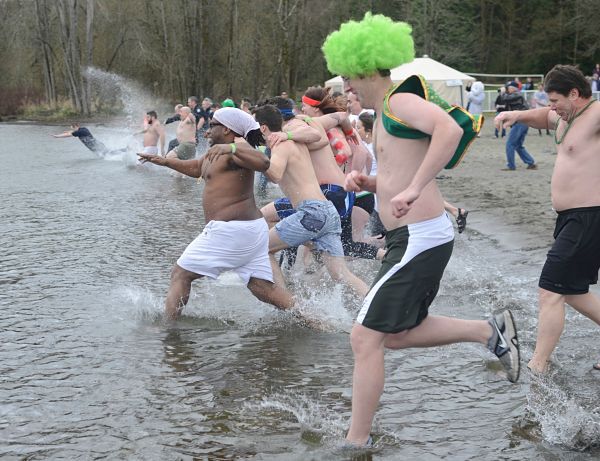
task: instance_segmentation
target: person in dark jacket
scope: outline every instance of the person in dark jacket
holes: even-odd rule
[[[536,170],[537,166],[533,157],[528,152],[523,144],[528,132],[528,126],[522,123],[518,122],[513,124],[508,135],[506,143],[506,154],[507,164],[503,171],[512,171],[516,170],[515,159],[515,150],[523,162],[527,165],[527,169],[532,170]],[[518,88],[518,82],[512,81],[506,84],[506,93],[502,99],[504,103],[506,111],[521,111],[529,108],[522,94]]]

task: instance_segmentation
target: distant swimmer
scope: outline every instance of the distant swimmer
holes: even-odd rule
[[[58,138],[77,137],[88,149],[97,154],[102,155],[106,155],[109,151],[104,144],[96,139],[87,128],[81,127],[79,122],[73,122],[71,125],[71,130],[64,131],[63,133],[51,136]]]
[[[269,244],[269,228],[256,205],[254,195],[254,171],[266,171],[269,167],[269,159],[255,147],[263,140],[258,123],[248,114],[237,108],[223,108],[215,112],[205,136],[210,140],[211,148],[199,159],[183,160],[173,156],[164,157],[147,154],[138,154],[142,160],[170,168],[180,173],[196,178],[203,178],[205,182],[202,201],[206,225],[203,231],[186,249],[178,260],[171,273],[171,282],[165,305],[165,315],[171,319],[176,319],[188,302],[192,281],[202,277],[217,278],[220,273],[231,270],[239,275],[258,299],[282,309],[292,308],[294,299],[282,285],[275,284],[268,254]],[[195,122],[192,126],[195,136]]]
[[[143,152],[149,154],[159,154],[159,144],[160,146],[160,155],[164,157],[165,151],[165,131],[163,126],[158,119],[157,113],[154,111],[148,111],[145,115],[144,119],[143,142]]]

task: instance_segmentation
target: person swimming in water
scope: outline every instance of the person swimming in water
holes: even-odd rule
[[[96,139],[87,128],[81,127],[79,122],[73,122],[71,125],[71,130],[67,130],[60,134],[55,134],[51,136],[58,138],[77,137],[88,149],[97,154],[102,155],[106,155],[109,151],[104,144]]]

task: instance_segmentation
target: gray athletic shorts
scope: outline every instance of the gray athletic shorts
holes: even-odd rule
[[[343,257],[344,253],[341,241],[341,223],[339,215],[334,205],[328,200],[307,200],[299,203],[296,212],[276,224],[275,228],[280,239],[291,247],[295,247],[310,241],[314,243],[316,249],[326,252],[333,256]]]
[[[379,271],[355,321],[368,328],[385,333],[395,333],[417,327],[427,316],[429,307],[437,294],[443,273],[452,253],[454,238],[453,223],[445,213],[436,218],[397,228],[386,232],[386,253]]]
[[[180,143],[177,147],[175,147],[174,151],[179,159],[186,160],[195,158],[196,152],[196,144],[189,142]]]

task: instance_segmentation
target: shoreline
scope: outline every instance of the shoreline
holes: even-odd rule
[[[484,126],[480,138],[476,139],[461,164],[452,170],[443,170],[439,175],[438,185],[447,201],[469,211],[466,233],[470,228],[497,240],[509,248],[524,251],[548,251],[553,241],[553,233],[556,216],[551,204],[550,183],[556,157],[554,138],[545,134],[539,137],[537,129],[530,129],[524,145],[534,158],[538,166],[538,170],[528,170],[516,154],[517,171],[501,171],[505,166],[505,138],[495,138],[493,124],[489,123]]]

